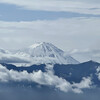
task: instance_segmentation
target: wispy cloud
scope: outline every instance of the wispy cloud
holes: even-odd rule
[[[81,62],[85,62],[86,61],[91,60],[95,61],[100,62],[100,47],[96,48],[98,47],[93,47],[95,48],[89,49],[89,48],[81,50],[75,49],[72,50],[67,53],[71,55]]]
[[[29,22],[8,22],[0,21],[0,46],[6,48],[16,48],[14,49],[18,48],[18,49],[22,47],[26,47],[34,43],[35,42],[41,42],[43,41],[50,42],[57,45],[63,49],[67,50],[68,49],[77,49],[91,48],[95,48],[99,46],[99,44],[100,38],[99,40],[100,34],[100,27],[99,29],[100,23],[100,19],[98,18],[72,18],[68,19],[61,19],[49,21],[45,20],[40,20]],[[58,41],[61,40],[63,41]],[[56,40],[55,38],[56,36]],[[12,42],[13,40],[13,44]],[[3,41],[3,45],[2,43]]]
[[[88,1],[90,0],[85,1],[79,0],[76,1],[72,0],[71,1],[67,0],[41,0],[43,1],[39,0],[16,0],[18,1],[14,0],[0,0],[0,3],[4,3],[13,4],[21,7],[25,9],[34,10],[50,11],[65,11],[65,12],[67,11],[80,13],[89,14],[100,14],[100,4],[98,3],[95,2],[97,1],[99,0],[96,0],[94,3],[94,1]],[[92,8],[97,8],[95,9]]]

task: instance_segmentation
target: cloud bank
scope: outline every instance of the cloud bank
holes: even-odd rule
[[[29,60],[27,55],[26,58],[22,55],[23,56],[20,56],[17,54],[16,53],[14,54],[8,51],[1,49],[0,50],[0,63],[30,63],[30,60],[29,62],[30,59]]]
[[[72,91],[76,93],[82,93],[82,89],[87,88],[91,88],[92,82],[91,83],[91,79],[90,77],[84,78],[83,79],[80,83],[75,83],[71,84],[67,81],[64,79],[58,77],[53,74],[52,70],[49,69],[48,71],[44,73],[41,71],[40,70],[36,72],[30,73],[29,73],[25,71],[19,72],[12,70],[8,70],[4,67],[1,65],[0,66],[0,82],[3,82],[16,81],[14,82],[19,81],[17,82],[26,81],[33,82],[34,84],[34,82],[39,84],[41,85],[52,86],[62,91],[67,92]],[[50,68],[50,64],[49,66],[46,66]]]
[[[81,50],[78,49],[74,49],[67,52],[69,54],[74,57],[81,62],[85,62],[89,60],[94,60],[92,61],[100,62],[100,48],[98,47],[99,48],[95,47],[93,48],[95,49],[89,49],[89,48]]]

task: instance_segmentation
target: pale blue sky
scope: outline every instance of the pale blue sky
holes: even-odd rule
[[[66,11],[68,12],[64,11],[47,11],[33,10],[23,9],[20,7],[15,5],[7,4],[0,4],[0,20],[5,21],[26,21],[41,20],[53,20],[61,18],[65,18],[80,17],[100,17],[100,15],[89,14],[85,14],[74,12]]]

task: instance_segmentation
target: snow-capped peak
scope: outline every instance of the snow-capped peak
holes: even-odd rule
[[[23,54],[24,53],[30,56],[31,58],[32,63],[34,64],[38,63],[40,64],[43,63],[41,64],[46,63],[50,63],[57,64],[55,63],[60,64],[75,64],[79,63],[79,62],[70,56],[65,56],[65,52],[62,50],[58,48],[52,44],[50,43],[43,42],[39,43],[36,43],[32,45],[27,48],[24,49],[20,52],[24,52],[19,54]]]
[[[25,51],[25,52],[29,54],[33,57],[57,57],[55,56],[60,55],[64,52],[63,51],[57,48],[57,47],[50,43],[43,42],[41,43],[34,44],[31,46],[28,47],[30,48],[26,48]]]
[[[41,45],[42,44],[44,43],[40,42],[37,42],[39,43],[36,43],[30,46],[29,48],[35,48]]]
[[[9,52],[6,50],[0,49],[0,62],[2,62],[9,63],[7,62],[13,63],[19,65],[24,65],[26,66],[34,64],[49,64],[47,63],[56,64],[75,64],[79,63],[79,62],[70,56],[65,54],[66,53],[62,50],[58,48],[52,44],[50,43],[42,42],[40,43],[36,43],[24,49],[15,51],[15,52],[13,51]]]

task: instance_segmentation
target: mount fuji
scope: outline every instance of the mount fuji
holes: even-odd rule
[[[58,48],[52,44],[50,43],[43,42],[39,43],[36,43],[32,45],[27,48],[25,48],[21,50],[20,50],[16,53],[17,57],[19,54],[19,56],[23,56],[23,57],[28,59],[29,60],[31,64],[45,64],[49,63],[54,64],[78,64],[79,62],[72,57],[68,55],[66,55],[64,51]]]

